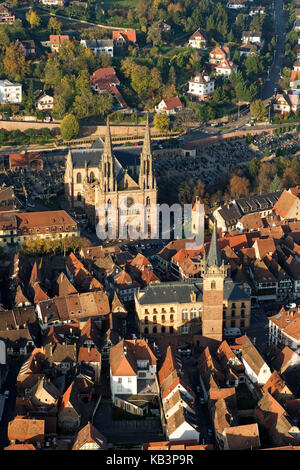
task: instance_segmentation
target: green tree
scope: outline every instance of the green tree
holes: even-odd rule
[[[269,190],[269,192],[274,192],[278,191],[282,189],[282,185],[279,176],[276,174],[273,180],[270,185]]]
[[[52,32],[55,32],[56,34],[60,34],[62,29],[62,24],[56,17],[52,16],[51,16],[48,23],[48,30]]]
[[[62,120],[60,125],[61,135],[64,140],[70,140],[78,135],[79,131],[79,124],[77,118],[72,114],[67,114]]]

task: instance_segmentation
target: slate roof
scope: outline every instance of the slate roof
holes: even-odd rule
[[[196,294],[196,301],[201,303],[203,296],[203,280],[200,279],[195,282],[186,281],[188,282],[169,282],[150,284],[145,289],[140,291],[140,292],[145,294],[139,298],[139,303],[142,305],[157,304],[172,303],[176,302],[183,303],[189,303],[191,300],[191,295],[194,291]],[[224,299],[231,300],[248,300],[249,297],[239,284],[235,284],[230,278],[226,278],[224,282]]]

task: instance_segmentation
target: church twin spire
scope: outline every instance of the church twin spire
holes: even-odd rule
[[[101,162],[101,180],[103,189],[108,192],[117,190],[117,185],[115,177],[115,160],[113,155],[112,142],[109,122],[109,118],[107,118],[106,131],[103,152]],[[153,173],[152,161],[151,144],[151,139],[149,123],[149,117],[147,112],[147,117],[144,141],[140,158],[139,180],[138,182],[140,189],[152,189],[156,188],[156,182]]]

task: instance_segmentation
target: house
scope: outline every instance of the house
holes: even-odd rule
[[[113,57],[113,49],[114,43],[112,39],[94,40],[88,40],[82,39],[80,42],[84,47],[90,49],[94,54],[96,56],[102,52],[106,54],[110,57]]]
[[[224,61],[225,60],[229,60],[230,58],[230,50],[228,46],[219,46],[209,52],[209,63],[212,64],[218,64]]]
[[[123,340],[110,349],[110,382],[112,399],[115,404],[115,397],[123,398],[124,394],[127,398],[133,395],[138,395],[148,392],[148,394],[157,394],[156,385],[156,358],[145,340]]]
[[[226,60],[224,60],[218,64],[215,69],[217,75],[223,75],[228,78],[232,72],[237,73],[238,67],[237,65],[233,64],[233,62]]]
[[[56,414],[57,410],[58,401],[60,397],[60,392],[50,380],[44,376],[37,379],[36,384],[32,388],[30,392],[30,399],[32,403],[38,411],[49,414]]]
[[[34,40],[17,40],[15,44],[20,50],[23,55],[27,58],[34,58],[36,55],[36,48]]]
[[[0,104],[18,104],[22,102],[22,84],[18,83],[13,83],[8,80],[4,79],[6,80],[0,80]]]
[[[72,450],[107,450],[107,440],[89,421],[88,424],[79,431],[72,446]]]
[[[4,3],[0,5],[0,23],[4,23],[11,24],[15,21],[15,16],[7,7]]]
[[[267,238],[260,238],[255,241],[252,247],[255,251],[256,258],[257,260],[261,260],[267,255],[271,255],[271,256],[275,253],[276,249],[276,246],[273,238],[269,237]]]
[[[246,7],[247,0],[228,0],[227,7],[233,9],[241,9]]]
[[[49,38],[50,47],[52,52],[58,52],[60,47],[64,41],[65,42],[70,41],[70,36],[68,35],[50,35]]]
[[[179,407],[179,409],[173,414],[170,417],[167,421],[166,430],[166,436],[169,441],[181,441],[194,440],[199,443],[199,439],[200,433],[197,427],[195,418],[183,407]]]
[[[244,335],[244,336],[235,339],[235,352],[239,351],[241,360],[245,368],[245,373],[247,378],[249,379],[248,384],[252,383],[253,384],[264,385],[269,379],[271,375],[271,372],[269,367],[264,360],[248,337]]]
[[[292,350],[298,352],[300,351],[300,313],[297,308],[291,308],[287,310],[283,307],[282,307],[279,313],[269,318],[269,344],[277,345],[282,347],[287,346]]]
[[[292,188],[287,190],[285,189],[276,203],[273,209],[275,214],[280,217],[280,220],[287,220],[298,219],[298,216],[300,208],[300,199],[297,193],[293,192]]]
[[[110,93],[114,97],[117,104],[119,105],[114,104],[112,109],[128,109],[128,106],[119,89],[118,88],[120,82],[113,67],[108,67],[106,68],[101,68],[97,70],[90,76],[91,86],[94,91],[98,93]]]
[[[259,449],[261,445],[259,437],[259,431],[257,423],[251,424],[226,427],[224,430],[224,450],[247,450]]]
[[[77,362],[80,364],[86,365],[91,368],[94,372],[94,381],[95,385],[100,383],[101,363],[101,355],[99,351],[95,348],[86,347],[80,347],[78,353],[78,358]]]
[[[120,47],[122,47],[126,46],[130,44],[135,44],[136,42],[136,31],[133,29],[127,29],[123,30],[113,30],[112,34],[113,34],[112,38],[115,46]]]
[[[71,294],[67,296],[56,297],[39,301],[36,306],[36,310],[42,331],[53,325],[64,324],[77,321],[82,329],[90,317],[93,321],[101,323],[110,312],[110,307],[107,295],[103,290],[97,289],[98,290],[83,293]]]
[[[190,36],[188,44],[189,46],[198,49],[205,49],[207,45],[207,39],[204,33],[199,28]]]
[[[65,4],[66,3],[65,0],[41,0],[42,4],[49,6],[56,6],[63,7]]]
[[[2,233],[0,241],[0,246],[7,246],[11,243],[22,243],[28,240],[59,238],[71,236],[79,236],[78,225],[76,221],[64,210],[57,211],[33,212],[10,214],[0,214],[0,234]]]
[[[39,152],[21,152],[23,153],[9,154],[9,169],[12,171],[17,171],[22,168],[31,171],[38,171],[43,169],[43,158]]]
[[[7,356],[11,358],[15,358],[19,356],[27,356],[34,348],[34,341],[28,328],[21,328],[23,329],[9,330],[0,330],[0,340],[5,341],[6,347],[6,352]]]
[[[7,213],[10,212],[18,212],[23,204],[20,201],[16,196],[15,190],[14,190],[13,186],[7,186],[3,185],[0,189],[0,213],[3,212]]]
[[[268,300],[273,301],[277,300],[278,283],[277,279],[268,268],[266,264],[263,260],[256,259],[249,267],[248,271],[254,285],[254,289],[253,296],[256,295],[258,300]]]
[[[295,113],[299,111],[300,109],[300,96],[297,94],[290,92],[291,91],[285,92],[281,93],[277,93],[273,102],[273,106],[274,112],[282,115],[289,114],[292,112]]]
[[[244,44],[248,44],[248,43],[252,44],[256,44],[257,43],[262,44],[262,34],[261,32],[249,31],[243,31],[242,36],[242,41]]]
[[[298,62],[297,61],[294,65],[294,68],[291,73],[290,82],[290,88],[293,90],[299,89],[300,87],[300,63]]]
[[[54,101],[54,97],[48,94],[44,93],[36,100],[35,105],[35,106],[38,111],[51,110],[53,109]]]
[[[296,18],[295,22],[294,23],[294,29],[296,32],[300,32],[300,18]]]
[[[189,88],[187,93],[191,98],[195,98],[199,101],[204,101],[211,96],[214,92],[214,87],[215,83],[214,79],[203,73],[199,73],[189,80]]]
[[[11,444],[16,444],[21,443],[28,444],[32,444],[36,447],[40,448],[44,442],[45,438],[45,419],[37,419],[31,418],[27,419],[22,417],[17,417],[16,417],[8,423],[8,438]]]
[[[249,15],[252,16],[265,14],[265,7],[263,6],[255,6],[250,9]]]
[[[260,54],[262,47],[263,46],[259,43],[251,44],[253,43],[247,43],[245,44],[244,44],[240,47],[239,52],[240,56],[244,56],[243,55],[247,57],[251,54]]]
[[[183,105],[180,99],[179,99],[177,95],[176,97],[167,98],[162,100],[155,108],[156,113],[164,111],[167,115],[174,115],[183,108]]]
[[[51,369],[56,369],[65,374],[69,371],[74,369],[77,364],[77,359],[76,344],[59,344],[61,343],[52,344],[48,343],[44,348],[45,360],[47,362],[47,366]]]
[[[264,392],[255,409],[254,412],[255,417],[258,421],[267,431],[271,438],[274,445],[278,446],[282,445],[297,444],[300,438],[300,429],[295,425],[293,425],[292,418],[288,416],[287,412],[270,393]]]
[[[61,404],[58,411],[58,425],[63,432],[68,434],[77,432],[80,425],[81,418],[82,412],[82,406],[79,397],[79,392],[74,381],[73,381],[67,389],[63,395]]]
[[[171,25],[169,24],[164,20],[159,20],[157,24],[158,26],[162,32],[163,33],[167,33],[171,31],[172,29]]]
[[[283,379],[276,370],[274,370],[268,381],[263,385],[262,390],[263,392],[267,392],[271,394],[281,405],[285,405],[291,400],[295,398],[292,392]]]

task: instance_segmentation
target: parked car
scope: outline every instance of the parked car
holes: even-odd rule
[[[4,394],[7,400],[8,396],[9,398],[10,392],[9,390],[5,390]]]

